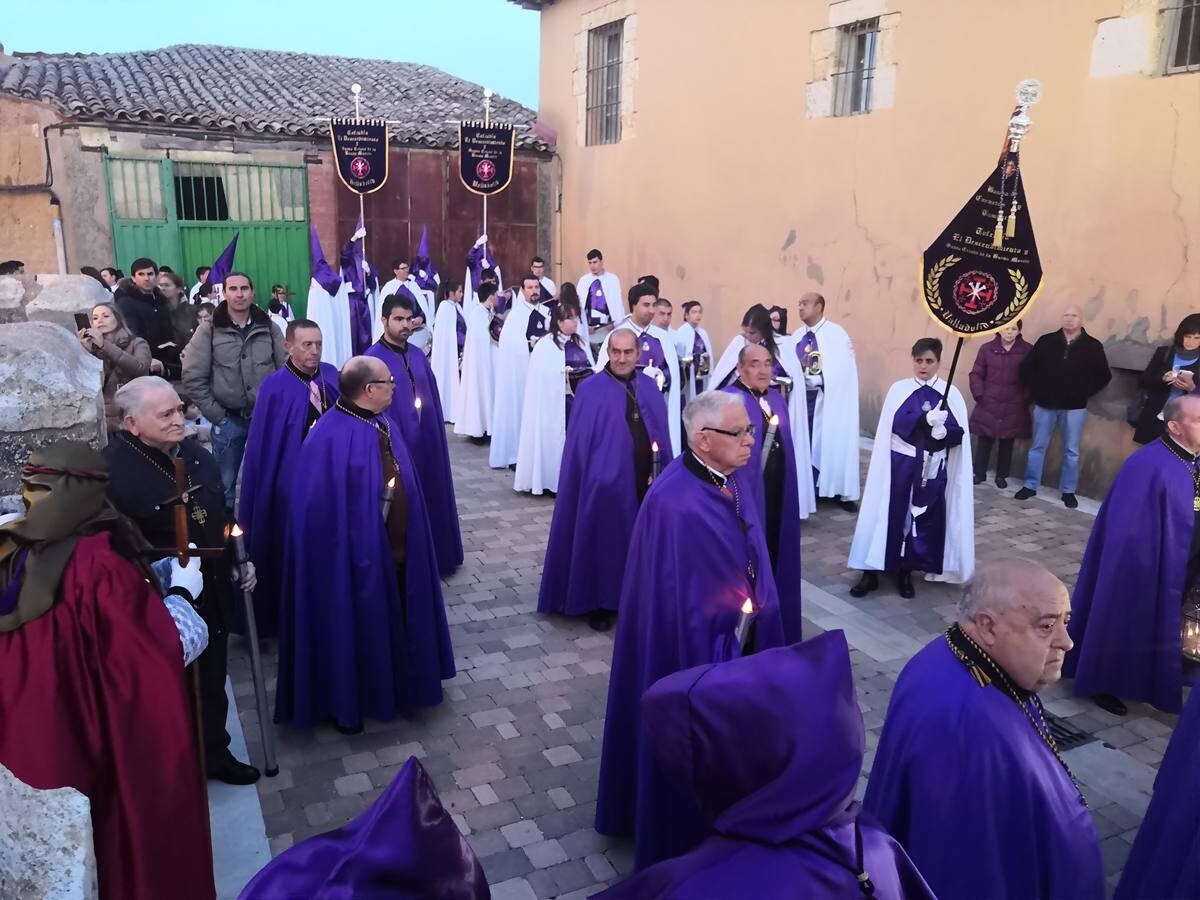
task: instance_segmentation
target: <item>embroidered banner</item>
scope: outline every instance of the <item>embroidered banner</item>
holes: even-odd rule
[[[482,195],[489,195],[501,192],[509,185],[513,172],[514,133],[512,124],[487,124],[462,121],[459,126],[460,164],[460,177],[465,187],[471,192]]]
[[[385,119],[332,118],[329,123],[333,154],[339,178],[346,187],[357,194],[368,194],[378,190],[383,186],[388,176],[388,135]]]

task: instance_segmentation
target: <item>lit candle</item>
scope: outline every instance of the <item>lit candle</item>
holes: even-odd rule
[[[418,395],[414,400],[414,406],[419,421],[420,420],[422,408],[422,400]]]
[[[389,479],[382,492],[382,515],[385,522],[387,521],[390,512],[395,486],[395,476]]]
[[[779,423],[779,419],[777,415],[771,415],[765,435],[760,459],[761,469],[764,473],[771,453]]]
[[[244,541],[244,533],[238,524],[234,523],[230,535],[233,540],[235,564],[240,569],[248,560],[248,555],[245,548]]]
[[[660,455],[659,446],[655,440],[651,446],[652,460],[651,482],[658,477],[660,466]]]
[[[735,637],[741,651],[745,652],[750,633],[750,629],[757,614],[751,599],[747,597],[741,607],[739,617],[735,631]]]

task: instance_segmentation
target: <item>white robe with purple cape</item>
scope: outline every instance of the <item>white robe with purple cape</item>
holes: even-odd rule
[[[455,407],[460,389],[460,362],[458,350],[458,316],[466,313],[458,304],[450,300],[443,300],[436,313],[432,341],[432,351],[430,359],[438,389],[443,414],[447,422],[455,422]]]
[[[549,313],[545,306],[529,304],[521,295],[506,315],[500,337],[495,369],[495,383],[489,463],[492,468],[504,468],[516,464],[520,439],[526,375],[531,351],[526,334],[530,316],[536,311],[548,319]]]
[[[494,390],[496,346],[490,335],[491,311],[477,300],[473,300],[463,305],[467,328],[463,357],[459,390],[455,400],[453,416],[455,434],[479,438],[491,434]]]
[[[566,358],[564,348],[558,345],[551,334],[538,340],[531,353],[526,378],[514,486],[514,490],[540,495],[545,491],[557,492],[567,425],[566,408]],[[595,365],[589,344],[581,339],[588,366]]]

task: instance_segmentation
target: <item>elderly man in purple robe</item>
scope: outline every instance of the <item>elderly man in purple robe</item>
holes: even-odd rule
[[[259,576],[253,595],[259,638],[274,637],[279,627],[281,580],[284,564],[287,502],[302,443],[321,415],[330,409],[338,397],[338,369],[321,361],[323,342],[321,329],[311,320],[299,319],[288,324],[284,343],[288,354],[284,367],[269,375],[260,386],[256,401],[256,415],[251,421],[240,477],[237,520],[245,535],[245,546]]]
[[[1098,835],[1083,798],[1054,742],[1038,692],[1060,678],[1064,657],[1073,644],[1066,628],[1071,617],[1070,598],[1063,583],[1034,561],[1002,558],[981,564],[960,598],[957,621],[910,660],[900,675],[890,703],[863,805],[904,847],[938,897],[980,900],[1030,900],[1034,898],[1100,899],[1106,892]]]
[[[778,594],[786,642],[793,643],[802,639],[800,523],[796,456],[787,403],[777,389],[771,387],[773,362],[768,349],[756,344],[747,344],[740,350],[736,381],[722,390],[739,398],[743,403],[750,421],[755,423],[757,430],[749,461],[740,474],[753,498],[768,549]]]
[[[630,538],[640,504],[657,473],[655,464],[663,465],[672,459],[665,401],[652,380],[635,369],[639,352],[634,332],[623,330],[612,334],[609,343],[609,359],[603,370],[579,384],[568,424],[539,596],[538,612],[589,616],[589,623],[596,631],[608,631],[618,606]]]
[[[597,896],[605,900],[700,897],[716,900],[874,897],[878,900],[931,900],[935,897],[901,846],[862,810],[854,798],[865,749],[864,727],[856,696],[847,643],[842,631],[833,631],[794,646],[776,648],[725,663],[704,665],[666,676],[648,689],[640,702],[648,741],[662,770],[698,798],[713,822],[709,835],[692,851],[651,867]]]
[[[340,396],[330,413],[320,418],[304,442],[291,496],[276,700],[275,720],[306,728],[328,718],[343,734],[361,731],[366,716],[383,722],[419,706],[434,706],[442,701],[442,679],[454,677],[455,669],[432,534],[417,471],[395,424],[386,415],[396,383],[382,359],[354,356],[339,373]]]
[[[1074,678],[1073,693],[1092,697],[1104,710],[1123,716],[1127,710],[1122,698],[1150,703],[1164,711],[1178,714],[1182,707],[1182,693],[1185,677],[1181,647],[1182,611],[1200,608],[1200,530],[1195,525],[1200,512],[1200,395],[1186,394],[1168,401],[1163,410],[1167,433],[1135,452],[1118,473],[1095,520],[1074,592],[1071,634],[1076,646],[1067,659],[1064,674]]]
[[[440,571],[443,577],[450,577],[464,561],[464,554],[448,448],[439,395],[430,364],[424,353],[412,346],[408,341],[419,311],[409,295],[398,294],[384,299],[382,312],[383,334],[365,355],[383,360],[396,382],[387,416],[395,423],[419,474]]]
[[[606,270],[603,254],[597,249],[591,249],[587,255],[588,272],[578,280],[577,289],[582,306],[587,335],[594,348],[602,344],[614,325],[625,316],[620,280],[616,274]]]
[[[739,471],[750,459],[755,431],[738,396],[710,391],[690,403],[684,413],[689,449],[673,461],[649,489],[634,524],[620,598],[600,767],[596,827],[603,834],[635,837],[637,868],[688,851],[706,835],[711,822],[688,791],[670,784],[643,739],[639,701],[647,686],[673,672],[784,644],[784,633],[769,554],[752,495]]]

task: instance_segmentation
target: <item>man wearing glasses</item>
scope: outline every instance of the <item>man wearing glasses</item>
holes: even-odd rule
[[[784,632],[770,559],[748,477],[743,468],[750,459],[757,432],[740,397],[726,392],[705,392],[690,403],[682,414],[690,448],[668,465],[647,493],[634,525],[619,606],[601,761],[596,827],[603,834],[618,836],[636,835],[636,868],[686,852],[706,835],[710,823],[691,797],[676,789],[655,762],[640,733],[639,698],[649,686],[669,673],[784,644]],[[744,609],[747,621],[739,627]]]
[[[281,620],[276,720],[306,727],[328,719],[344,734],[361,732],[365,716],[384,722],[421,706],[436,706],[442,699],[441,679],[454,677],[455,670],[432,533],[414,465],[394,421],[383,413],[391,404],[396,383],[382,359],[359,356],[349,360],[338,375],[340,396],[332,410],[319,419],[303,443],[291,500],[288,545],[291,566],[285,574]]]

